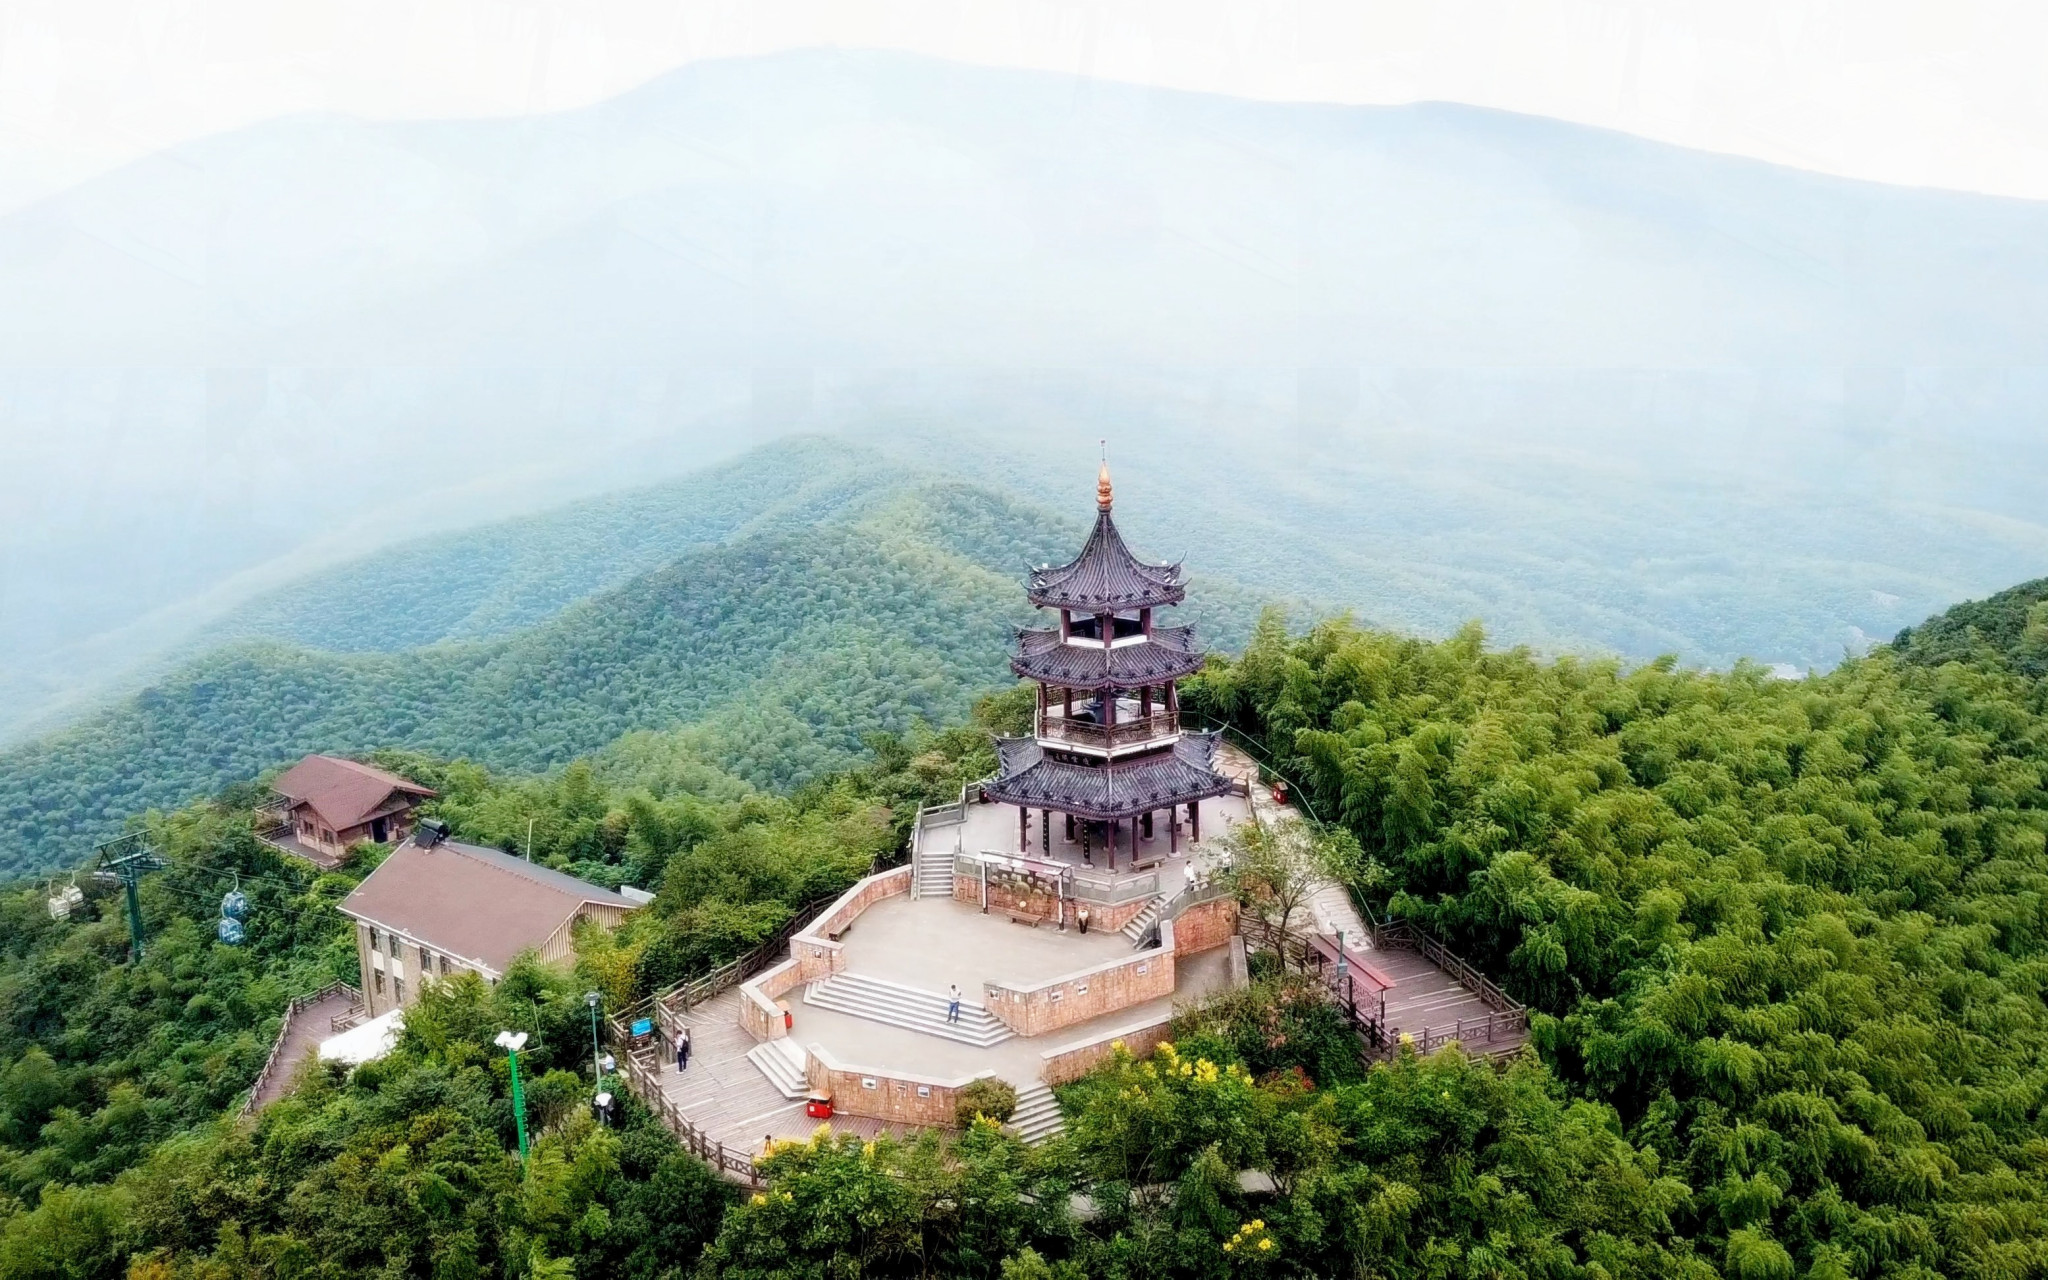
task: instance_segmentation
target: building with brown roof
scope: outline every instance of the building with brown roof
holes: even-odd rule
[[[469,971],[495,983],[519,954],[532,949],[544,962],[561,963],[573,960],[572,929],[581,919],[614,929],[638,903],[626,896],[500,851],[446,840],[432,822],[392,852],[339,906],[340,912],[356,921],[362,993],[367,1016],[374,1017],[412,1002],[423,982]]]
[[[280,825],[265,837],[272,845],[327,868],[337,864],[352,844],[365,841],[381,843],[403,839],[412,828],[416,808],[437,793],[408,779],[350,760],[318,754],[307,756],[271,784],[279,799],[275,807]]]

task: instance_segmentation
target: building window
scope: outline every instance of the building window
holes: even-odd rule
[[[439,957],[439,966],[440,974],[445,977],[450,973],[450,964],[448,955],[444,954]]]
[[[426,946],[421,946],[419,950],[420,962],[420,969],[423,976],[432,975],[434,958],[432,953]]]
[[[380,949],[380,938],[378,929],[373,927],[368,930],[368,941],[369,949],[373,952],[378,952]]]
[[[395,1002],[402,1004],[404,1001],[404,983],[402,979],[394,978],[393,982]]]
[[[380,995],[384,993],[385,989],[385,973],[380,969],[374,972],[374,984],[375,992]]]

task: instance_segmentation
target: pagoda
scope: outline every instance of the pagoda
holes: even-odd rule
[[[1079,840],[1084,860],[1091,864],[1098,830],[1112,871],[1120,844],[1137,860],[1139,836],[1152,837],[1157,817],[1165,816],[1171,852],[1178,856],[1180,807],[1184,805],[1192,839],[1200,840],[1200,800],[1233,792],[1233,782],[1215,772],[1216,734],[1181,732],[1176,682],[1204,664],[1191,626],[1164,626],[1157,611],[1179,605],[1186,593],[1179,564],[1145,563],[1128,548],[1112,519],[1113,486],[1105,459],[1098,477],[1096,526],[1077,557],[1065,565],[1030,572],[1026,596],[1039,609],[1057,611],[1058,627],[1020,630],[1011,669],[1038,686],[1033,735],[998,738],[999,775],[983,787],[987,800],[1019,808],[1019,852],[1029,852],[1032,812],[1038,812],[1042,852],[1052,854],[1051,816],[1062,814],[1065,840]]]

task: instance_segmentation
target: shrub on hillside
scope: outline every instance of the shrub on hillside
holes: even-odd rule
[[[1009,1082],[993,1077],[984,1077],[973,1081],[960,1090],[956,1104],[956,1122],[961,1129],[969,1129],[977,1116],[984,1116],[999,1123],[1009,1120],[1017,1105],[1017,1091]]]

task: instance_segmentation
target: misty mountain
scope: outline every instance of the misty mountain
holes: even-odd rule
[[[491,629],[508,615],[501,598],[464,613],[438,606],[444,591],[361,598],[334,632],[310,616],[299,623],[305,641],[333,646],[375,619],[384,623],[361,653],[263,639],[222,644],[64,730],[0,752],[0,875],[70,864],[144,808],[176,806],[315,751],[354,753],[404,746],[520,771],[540,771],[602,749],[630,762],[636,780],[730,775],[760,788],[790,788],[862,757],[864,733],[958,720],[978,694],[1006,685],[1013,628],[1030,614],[1020,585],[1024,563],[1069,557],[1085,537],[1085,524],[970,486],[883,464],[861,451],[811,441],[760,452],[718,476],[729,491],[767,493],[805,475],[838,477],[782,491],[790,500],[536,623],[491,636],[393,650],[384,640]],[[403,568],[461,590],[476,546],[520,543],[518,524],[479,535],[448,535],[307,585],[299,599],[329,600],[348,583],[374,581],[370,567]],[[1188,615],[1211,644],[1234,649],[1247,638],[1258,601],[1230,583],[1198,578]],[[591,543],[625,538],[664,504],[651,494],[588,505],[575,525]],[[528,546],[545,545],[572,521],[533,520]]]
[[[2048,541],[2033,500],[2048,472],[2039,426],[2048,403],[2048,209],[2025,202],[1861,184],[1475,108],[1271,105],[865,53],[812,53],[693,66],[588,110],[528,119],[380,124],[325,116],[288,118],[174,149],[0,220],[0,726],[81,705],[103,681],[300,577],[388,545],[677,474],[791,431],[845,431],[1008,487],[1063,484],[1113,435],[1125,479],[1204,499],[1174,512],[1171,533],[1202,531],[1233,569],[1418,630],[1485,615],[1504,638],[1646,655],[1823,663],[1948,601],[2038,573]]]

